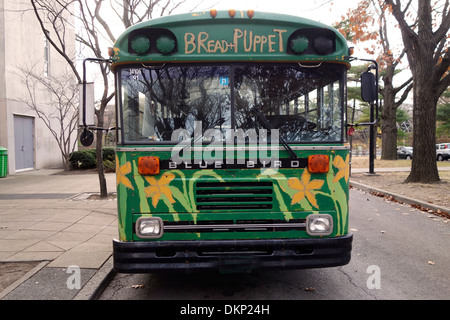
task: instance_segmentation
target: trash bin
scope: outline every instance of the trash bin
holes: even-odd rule
[[[8,163],[7,150],[6,148],[0,147],[0,178],[3,178],[7,176],[7,165]]]

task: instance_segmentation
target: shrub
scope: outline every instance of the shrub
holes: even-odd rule
[[[115,162],[115,153],[114,148],[106,147],[104,148],[103,149],[103,160],[105,161],[109,160],[107,161]]]
[[[73,170],[86,169],[92,169],[96,168],[96,164],[95,149],[93,153],[91,150],[93,149],[87,149],[89,150],[85,150],[73,152],[70,158],[71,167]]]
[[[107,173],[111,173],[115,172],[115,161],[105,160],[104,161],[104,171]]]
[[[71,168],[73,170],[95,169],[97,164],[96,161],[96,149],[87,149],[85,150],[77,151],[72,153],[70,158]],[[103,148],[103,157],[105,172],[115,172],[115,153],[114,148]]]

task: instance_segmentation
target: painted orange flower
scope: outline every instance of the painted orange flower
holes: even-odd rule
[[[171,190],[168,186],[175,177],[175,175],[171,173],[165,173],[159,181],[152,177],[144,177],[150,185],[149,187],[145,188],[145,191],[147,198],[152,198],[152,204],[155,208],[162,195],[163,195],[172,203],[176,202],[173,198]]]
[[[320,189],[323,185],[325,181],[315,179],[315,180],[310,181],[311,175],[308,170],[304,170],[303,175],[302,173],[301,180],[295,177],[288,180],[288,184],[291,189],[300,190],[292,198],[291,205],[297,204],[306,197],[313,207],[319,208],[315,195],[312,190]]]
[[[338,181],[342,178],[345,177],[345,181],[348,182],[349,178],[350,171],[349,166],[349,155],[347,155],[345,162],[341,156],[336,156],[333,161],[333,166],[339,169],[338,173],[336,175],[333,180],[333,183]]]
[[[123,165],[119,167],[119,161],[117,155],[116,158],[116,180],[117,186],[121,183],[127,187],[128,188],[134,190],[134,188],[130,181],[126,176],[127,175],[132,172],[132,166],[130,162],[127,162]]]

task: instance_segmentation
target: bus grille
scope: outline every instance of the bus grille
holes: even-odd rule
[[[196,182],[196,203],[198,211],[215,210],[259,210],[263,209],[265,210],[272,209],[273,195],[273,186],[272,182]]]

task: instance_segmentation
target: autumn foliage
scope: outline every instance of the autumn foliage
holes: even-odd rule
[[[337,27],[347,38],[355,44],[364,42],[369,45],[367,52],[379,55],[377,59],[386,73],[398,64],[402,57],[406,57],[412,74],[413,100],[413,142],[414,154],[410,174],[406,182],[435,182],[440,180],[436,164],[435,144],[436,140],[436,108],[439,98],[450,84],[450,75],[449,71],[450,61],[449,43],[450,13],[450,0],[444,0],[431,1],[427,0],[364,0],[359,2],[357,8],[349,11]],[[399,47],[393,47],[388,38],[397,30],[400,31],[402,42]],[[390,79],[383,76],[384,86]],[[388,105],[385,92],[385,99],[384,112]]]

